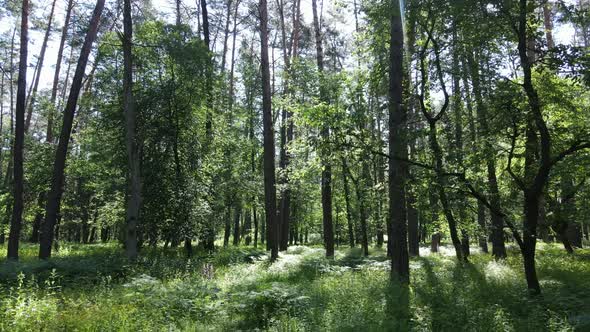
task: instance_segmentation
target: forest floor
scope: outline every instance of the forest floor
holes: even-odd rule
[[[519,254],[512,250],[506,262],[495,262],[487,254],[473,254],[468,265],[459,265],[450,254],[427,254],[411,259],[411,284],[408,300],[401,287],[389,284],[389,262],[383,250],[372,247],[370,257],[363,258],[359,249],[338,249],[334,260],[325,260],[322,248],[296,246],[281,254],[279,260],[271,266],[263,250],[244,247],[221,249],[214,255],[185,258],[181,249],[145,249],[138,263],[129,265],[117,244],[100,244],[88,245],[62,244],[62,250],[49,262],[36,261],[36,247],[26,244],[21,251],[21,263],[0,261],[0,331],[152,331],[201,330],[350,331],[399,330],[430,331],[590,331],[590,249],[578,250],[575,255],[568,255],[557,245],[539,245],[538,271],[543,291],[542,297],[532,298],[527,295]]]

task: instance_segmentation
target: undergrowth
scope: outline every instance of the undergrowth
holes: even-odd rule
[[[590,330],[590,250],[580,250],[574,255],[568,255],[560,248],[550,245],[541,246],[538,256],[538,271],[543,289],[542,297],[532,298],[527,294],[519,255],[514,251],[506,261],[498,262],[483,254],[471,255],[469,264],[458,264],[453,257],[438,254],[412,258],[410,289],[389,282],[389,263],[384,251],[376,248],[365,258],[358,249],[339,249],[334,260],[325,259],[321,248],[292,247],[272,265],[263,250],[244,247],[221,249],[214,255],[198,254],[188,261],[180,249],[145,249],[137,263],[129,264],[116,244],[66,245],[47,263],[35,260],[36,247],[25,245],[21,253],[21,263],[0,261],[0,331],[70,330],[81,331],[200,331],[204,330],[341,331],[583,331]]]

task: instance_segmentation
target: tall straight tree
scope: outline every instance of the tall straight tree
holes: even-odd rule
[[[334,257],[334,240],[332,216],[332,189],[331,184],[332,180],[331,165],[327,148],[323,147],[321,154],[322,171],[321,182],[322,210],[323,222],[323,228],[324,242],[326,250],[326,257]],[[317,4],[317,0],[312,0],[313,21],[316,47],[316,56],[317,66],[320,78],[319,88],[320,92],[320,102],[328,104],[328,98],[323,76],[324,74],[323,51],[321,32],[321,28],[318,16]],[[323,123],[320,133],[324,144],[328,144],[330,136],[330,129],[328,123]]]
[[[268,50],[268,9],[266,0],[259,0],[261,50],[262,91],[263,129],[263,150],[265,201],[265,213],[266,223],[268,230],[268,241],[270,245],[271,257],[271,261],[275,261],[278,257],[278,244],[279,236],[277,224],[276,201],[276,189],[274,133],[272,113],[271,88],[270,69]]]
[[[63,122],[58,145],[56,152],[53,170],[51,189],[48,196],[45,212],[45,219],[41,227],[39,259],[47,259],[51,257],[51,250],[56,222],[63,190],[64,172],[68,146],[70,139],[75,112],[85,70],[89,55],[91,51],[92,45],[97,36],[100,19],[104,6],[106,0],[97,0],[97,2],[90,21],[89,26],[80,54],[67,101],[63,114]]]
[[[136,133],[136,121],[135,102],[133,94],[133,79],[132,74],[133,70],[132,57],[132,31],[131,0],[124,0],[123,17],[123,34],[122,39],[124,63],[123,90],[123,103],[126,126],[126,144],[128,167],[128,196],[126,210],[126,237],[125,248],[128,259],[132,260],[136,259],[138,253],[137,242],[137,227],[139,220],[139,212],[141,201],[140,161]]]
[[[280,237],[279,249],[282,251],[287,249],[289,237],[291,210],[291,191],[289,187],[288,168],[291,156],[287,149],[287,144],[293,140],[293,121],[291,120],[292,114],[284,106],[281,111],[280,150],[280,158],[279,165],[283,173],[281,181],[285,188],[282,193],[279,205],[278,217],[280,225]],[[297,57],[298,48],[298,44],[296,40],[299,38],[299,30],[300,0],[296,0],[293,6],[293,29],[291,38],[294,40],[290,46],[287,45],[284,8],[283,0],[277,0],[280,19],[281,33],[281,44],[283,52],[285,77],[283,85],[284,85],[283,93],[286,98],[290,95],[289,82],[291,75],[291,58]]]
[[[391,15],[389,69],[389,155],[389,215],[391,227],[388,237],[392,241],[391,248],[391,279],[405,283],[409,283],[409,262],[407,240],[407,224],[405,202],[406,165],[399,159],[405,159],[407,154],[406,139],[406,116],[403,104],[403,88],[402,84],[403,72],[403,29],[400,4],[399,0],[391,0]]]
[[[205,127],[206,135],[204,145],[205,154],[209,151],[213,138],[212,116],[213,98],[212,88],[213,86],[213,67],[211,62],[208,69],[207,67],[206,86],[206,91],[207,95],[206,100],[206,116]],[[200,0],[202,20],[203,37],[206,46],[209,51],[211,50],[210,39],[209,20],[207,4],[207,0]],[[204,241],[204,246],[206,250],[211,251],[215,250],[215,224],[210,224],[207,228]]]
[[[21,20],[20,43],[19,75],[17,85],[16,113],[14,137],[13,156],[13,206],[7,253],[7,259],[18,260],[19,241],[22,224],[23,200],[24,183],[23,182],[23,162],[25,111],[27,63],[28,41],[28,24],[29,4],[28,0],[23,0],[22,5]]]

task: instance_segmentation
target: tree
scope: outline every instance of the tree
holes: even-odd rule
[[[30,126],[33,109],[34,105],[36,101],[36,97],[40,79],[46,52],[47,45],[51,32],[56,0],[54,0],[51,5],[50,13],[48,19],[47,26],[43,40],[41,48],[37,65],[37,71],[34,77],[33,89],[30,93],[30,99],[28,103],[28,108],[25,121],[25,132],[28,132]]]
[[[320,132],[323,142],[321,154],[322,170],[321,188],[322,192],[322,216],[323,224],[324,244],[326,248],[326,257],[334,257],[334,240],[332,216],[332,175],[330,157],[328,145],[330,138],[330,125],[326,122],[322,124]],[[313,21],[316,49],[316,59],[318,71],[320,79],[319,85],[320,95],[320,102],[327,106],[328,102],[327,90],[325,86],[323,51],[320,23],[318,17],[317,0],[312,0]]]
[[[265,214],[267,231],[271,254],[270,260],[275,261],[278,257],[278,248],[279,234],[277,224],[275,174],[275,157],[274,134],[272,112],[271,89],[271,84],[268,49],[268,12],[266,0],[259,0],[260,29],[261,49],[262,91],[263,130],[264,166],[265,206]]]
[[[27,63],[28,41],[28,26],[29,4],[28,0],[23,0],[22,5],[21,20],[20,43],[20,55],[17,88],[16,111],[15,127],[14,131],[15,135],[13,150],[13,173],[13,203],[11,223],[7,251],[7,258],[15,260],[19,259],[19,243],[22,224],[24,184],[23,163],[24,138],[25,130],[25,110]]]
[[[55,226],[59,211],[60,203],[63,192],[64,172],[68,146],[71,134],[73,121],[80,91],[82,86],[82,80],[92,45],[97,36],[100,19],[104,6],[105,0],[97,0],[97,2],[90,21],[89,26],[80,54],[73,79],[69,96],[64,111],[62,128],[58,145],[56,152],[52,178],[51,189],[49,193],[45,210],[45,218],[41,228],[39,258],[44,259],[50,258]]]
[[[407,241],[407,224],[405,204],[405,185],[407,172],[405,163],[390,156],[398,156],[403,159],[407,156],[406,133],[406,116],[403,103],[403,89],[402,85],[403,71],[403,29],[400,4],[399,0],[391,0],[390,25],[389,84],[389,163],[389,215],[391,227],[388,231],[388,236],[391,242],[391,279],[405,283],[409,283],[409,263]]]
[[[124,0],[123,17],[123,26],[124,30],[122,40],[124,60],[123,95],[123,111],[125,115],[126,131],[125,141],[126,145],[128,164],[128,197],[126,211],[126,241],[125,246],[127,257],[131,260],[136,259],[138,250],[137,245],[137,225],[139,222],[139,213],[141,201],[141,195],[140,162],[139,151],[137,142],[136,125],[135,102],[133,94],[133,79],[132,75],[133,71],[132,56],[132,29],[131,6],[131,0]]]

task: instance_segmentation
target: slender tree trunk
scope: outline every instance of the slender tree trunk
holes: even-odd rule
[[[475,119],[473,115],[473,104],[471,95],[469,89],[468,77],[470,68],[467,64],[466,57],[462,57],[462,62],[463,68],[461,77],[463,84],[464,96],[466,107],[466,112],[469,130],[469,143],[471,146],[471,151],[475,153],[478,149],[478,133],[476,128]],[[482,252],[487,253],[489,252],[488,247],[488,229],[486,221],[485,205],[479,200],[477,200],[477,216],[476,216],[479,229],[478,230],[478,238],[479,246]],[[479,166],[476,167],[477,171],[480,172]]]
[[[224,225],[224,231],[223,246],[224,248],[228,247],[231,234],[231,204],[227,204],[226,209],[226,213]]]
[[[73,0],[69,0],[66,9],[66,15],[59,46],[58,54],[51,93],[50,106],[47,119],[47,125],[45,142],[53,143],[53,122],[54,110],[58,87],[59,77],[63,53],[63,49],[65,44],[69,22],[73,5]],[[46,200],[47,192],[45,190],[39,194],[38,201],[38,211],[35,216],[31,238],[31,242],[37,243],[39,239],[39,233],[40,227],[43,222],[43,212]],[[41,58],[43,60],[45,52],[44,48],[46,47],[51,27],[51,19],[53,16],[55,1],[53,1],[50,19],[42,47]],[[34,102],[34,98],[37,88],[36,89],[40,76],[40,72],[37,76],[32,101],[29,107],[29,112],[32,112],[32,106]],[[29,126],[26,123],[25,132]]]
[[[324,147],[321,152],[322,174],[321,186],[322,200],[322,207],[324,242],[326,250],[326,257],[334,257],[334,238],[332,216],[332,189],[331,185],[332,179],[330,158],[328,149]],[[313,21],[316,46],[316,57],[318,70],[320,77],[320,101],[324,103],[329,103],[323,76],[324,75],[323,52],[320,23],[318,17],[317,0],[312,0]],[[324,144],[328,144],[330,137],[330,129],[328,123],[323,123],[320,132]]]
[[[181,0],[177,0],[175,1],[176,9],[176,26],[180,26],[181,24],[181,8],[182,2]]]
[[[368,220],[368,215],[366,206],[366,202],[364,198],[363,190],[364,190],[366,186],[363,180],[358,178],[355,182],[355,190],[359,207],[359,217],[360,225],[361,245],[364,257],[369,255],[368,242],[368,229],[367,224]],[[363,169],[365,164],[363,163]],[[364,170],[360,171],[364,173]]]
[[[66,14],[62,31],[57,57],[51,93],[51,106],[55,108],[58,89],[59,79],[63,55],[64,48],[67,37],[67,33],[71,16],[71,12],[74,5],[73,0],[69,0],[66,9]],[[47,130],[46,141],[52,143],[53,143],[53,122],[54,112],[51,108],[48,115],[47,124]]]
[[[407,208],[408,230],[408,234],[409,256],[419,256],[419,232],[418,211],[416,208],[416,200],[414,196],[406,193],[407,197]]]
[[[25,134],[29,129],[34,105],[36,101],[36,96],[41,75],[48,41],[50,36],[52,23],[53,19],[56,0],[52,2],[50,13],[48,19],[47,27],[39,54],[39,58],[37,66],[38,67],[36,75],[34,78],[34,83],[32,91],[30,100],[28,106],[27,114],[25,122]]]
[[[349,171],[347,163],[345,159],[346,158],[342,158],[342,172],[344,191],[346,210],[347,224],[348,228],[349,244],[351,248],[355,248],[355,240],[353,220],[352,214],[352,210],[350,200],[350,193],[348,177]]]
[[[45,219],[40,236],[40,245],[39,258],[44,259],[50,258],[54,232],[54,227],[58,218],[58,214],[63,187],[65,164],[75,111],[87,62],[92,46],[97,34],[100,19],[104,6],[105,0],[98,0],[92,16],[87,34],[83,44],[73,80],[71,89],[63,115],[63,123],[58,146],[56,152],[51,189],[48,197],[45,215]]]
[[[7,169],[4,180],[4,187],[7,190],[12,187],[11,183],[13,174],[12,168],[13,164],[14,142],[14,63],[15,37],[17,28],[15,27],[12,34],[10,52],[10,71],[9,78],[10,100],[10,127],[9,131],[10,143],[9,142],[10,150],[10,157],[8,161]],[[4,224],[9,225],[12,212],[12,197],[9,197],[6,203],[5,210],[5,218]],[[4,244],[5,238],[5,232],[4,227],[0,227],[0,243]]]
[[[436,192],[434,188],[429,188],[429,197],[430,223],[434,229],[431,236],[431,252],[438,253],[441,240],[441,235],[439,229],[439,216],[438,201]]]
[[[1,74],[0,93],[0,134],[3,138],[4,120],[4,106],[5,84],[5,76],[6,72],[2,72]],[[0,143],[0,179],[2,179],[2,175],[3,169],[2,169],[4,158],[4,156],[3,151],[5,147],[4,144],[4,138]],[[10,57],[6,57],[7,60]]]
[[[212,68],[208,68],[207,71],[206,85],[207,95],[207,109],[205,125],[206,135],[206,140],[205,144],[208,150],[213,139],[212,122],[212,111],[211,109],[213,105],[212,84],[212,73]],[[200,0],[201,6],[201,11],[203,23],[203,31],[204,39],[207,49],[211,52],[210,35],[208,14],[207,1],[205,0]]]
[[[468,53],[468,61],[472,76],[473,92],[475,96],[477,118],[480,125],[478,132],[480,139],[483,143],[486,157],[487,177],[489,190],[490,204],[493,209],[490,209],[491,221],[491,232],[492,254],[495,259],[503,259],[507,256],[504,239],[504,220],[496,211],[500,211],[500,197],[496,173],[496,164],[494,158],[494,150],[489,140],[490,131],[487,119],[487,109],[484,104],[480,84],[479,67],[473,58],[473,53]]]
[[[213,102],[213,76],[212,59],[209,58],[208,68],[206,70],[206,103],[205,140],[203,150],[208,153],[213,140],[212,114]],[[200,0],[202,20],[203,36],[207,50],[211,51],[210,36],[208,10],[206,0]],[[215,243],[216,231],[214,223],[210,223],[205,231],[204,248],[209,251],[214,251],[215,247]]]
[[[221,68],[222,72],[225,72],[226,61],[227,49],[227,45],[229,37],[229,30],[231,18],[231,10],[233,1],[231,0],[227,0],[226,9],[225,25],[224,32],[223,46],[221,62]],[[236,19],[234,16],[234,26],[235,24]],[[234,35],[235,33],[235,27],[234,29]]]
[[[241,203],[237,199],[234,214],[234,225],[233,240],[233,244],[234,246],[238,246],[240,242],[240,225],[241,207]]]
[[[258,239],[259,225],[255,206],[253,206],[252,211],[253,220],[254,226],[254,248],[257,248],[258,246]]]
[[[124,111],[126,127],[126,144],[128,168],[128,197],[126,209],[126,239],[125,248],[128,259],[133,260],[137,258],[138,250],[137,227],[139,223],[139,213],[141,202],[140,156],[137,139],[135,99],[133,93],[133,85],[132,42],[133,44],[132,33],[131,0],[124,0],[124,28],[123,41],[124,63],[124,78],[123,82],[124,102]]]
[[[248,209],[246,209],[244,219],[244,228],[243,234],[245,242],[245,245],[248,246],[251,244],[252,239],[251,235],[252,225],[252,220],[251,211]]]
[[[552,5],[550,1],[546,1],[543,5],[543,14],[544,20],[543,20],[546,38],[548,48],[551,49],[555,47],[555,45],[553,37],[553,24]]]
[[[286,149],[287,141],[287,124],[288,120],[286,106],[281,109],[281,122],[279,144],[280,153],[279,166],[281,170],[281,175],[278,180],[282,191],[280,200],[278,213],[279,227],[279,250],[283,251],[287,250],[288,242],[289,223],[290,213],[289,209],[290,199],[288,190],[285,188],[288,182],[287,167],[287,153]],[[285,70],[287,74],[290,66],[290,61],[287,49],[286,32],[284,14],[284,5],[282,0],[277,0],[277,5],[280,19],[281,35],[281,41]],[[288,75],[284,74],[283,89],[283,95],[285,98],[288,94]]]
[[[25,111],[26,87],[28,40],[28,26],[29,4],[28,0],[23,0],[22,4],[21,19],[20,44],[19,73],[17,85],[15,132],[13,155],[14,172],[13,177],[13,203],[12,214],[7,252],[7,258],[13,260],[18,260],[19,256],[19,243],[22,224],[24,180],[23,173],[23,159],[24,139]]]
[[[271,95],[270,68],[268,50],[268,12],[266,0],[259,0],[261,49],[261,59],[263,103],[263,131],[264,165],[265,203],[265,214],[269,237],[268,238],[271,254],[270,260],[275,261],[278,257],[278,244],[279,236],[277,224],[275,174],[275,159],[274,132]]]

